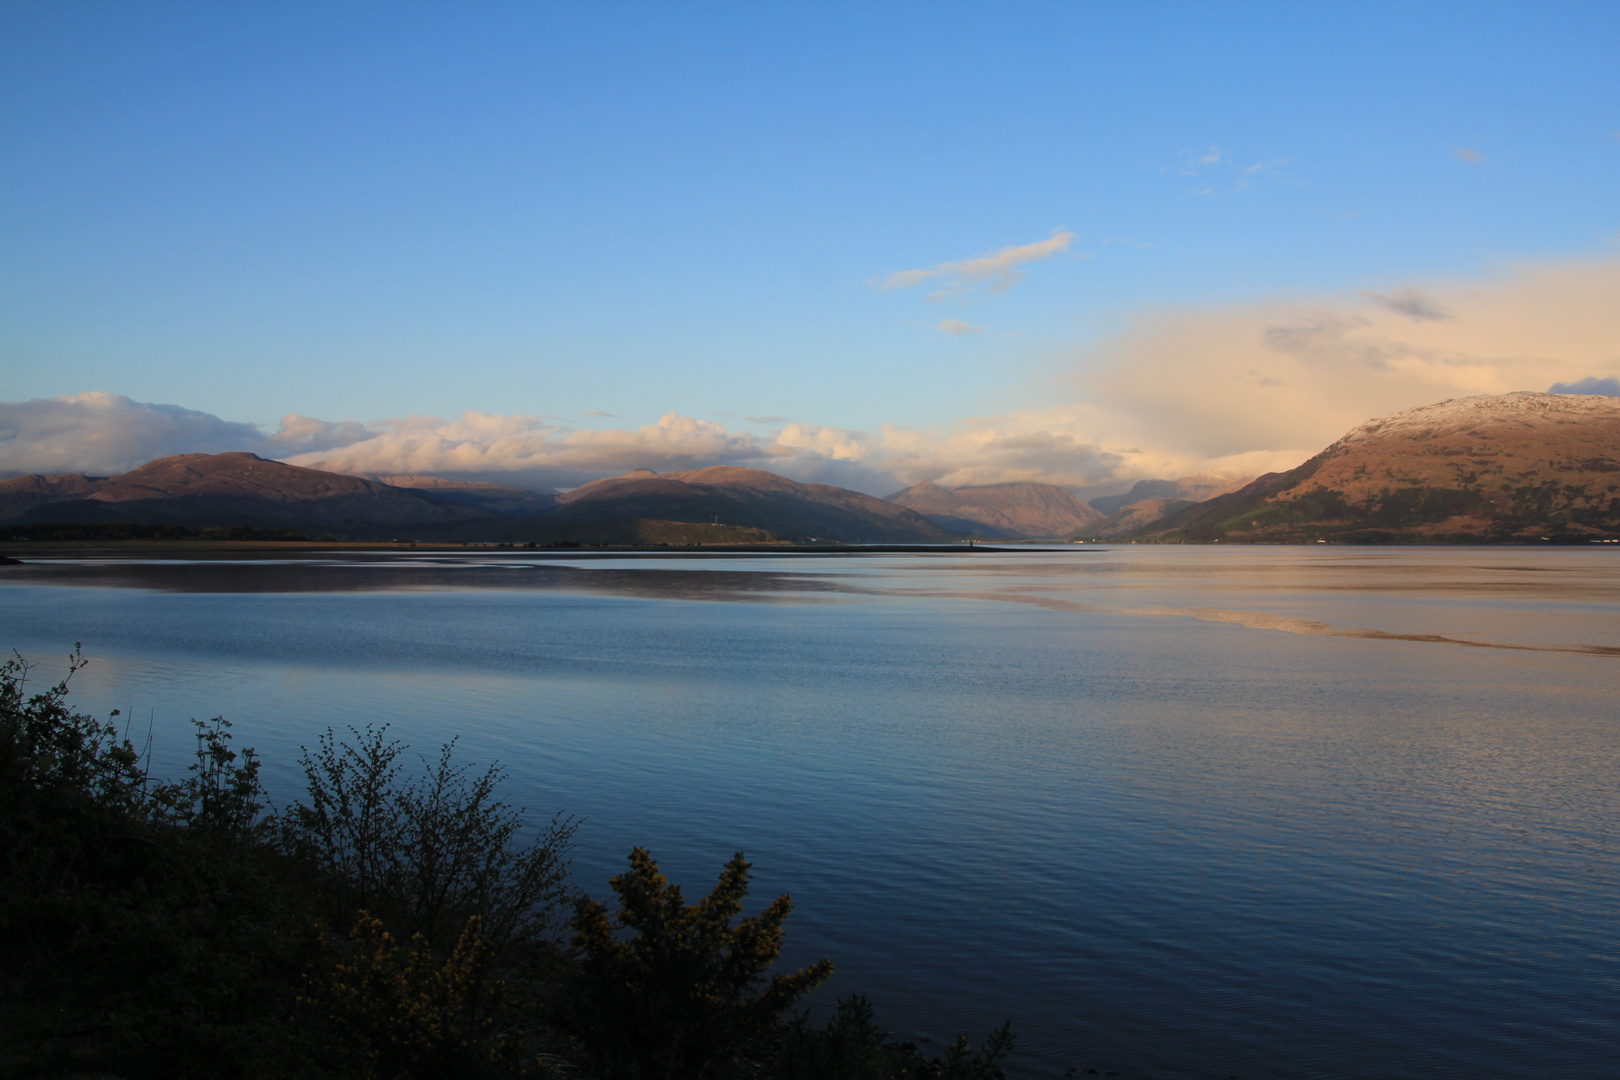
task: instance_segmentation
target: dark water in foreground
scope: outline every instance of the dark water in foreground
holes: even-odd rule
[[[152,719],[160,773],[183,769],[188,719],[223,713],[269,759],[268,784],[280,799],[295,790],[297,746],[328,726],[377,721],[422,750],[458,734],[464,758],[505,762],[516,798],[544,816],[559,808],[585,817],[575,870],[596,896],[633,844],[644,844],[695,897],[737,848],[756,862],[756,897],[793,893],[787,959],[834,958],[839,971],[818,999],[864,989],[898,1033],[940,1039],[1012,1020],[1021,1037],[1015,1073],[1055,1077],[1071,1066],[1158,1077],[1604,1077],[1620,1072],[1620,551],[1598,550],[1171,549],[1128,547],[978,555],[536,560],[505,554],[266,563],[66,564],[0,568],[0,645],[55,658],[80,639],[95,662],[74,683],[79,706]]]

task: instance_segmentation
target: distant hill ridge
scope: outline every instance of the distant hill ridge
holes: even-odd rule
[[[297,529],[373,529],[408,524],[466,521],[482,516],[479,511],[436,500],[421,493],[358,477],[289,465],[245,452],[182,454],[158,459],[112,478],[77,475],[27,476],[0,482],[0,522],[35,521],[90,523],[124,521],[198,528],[240,525]]]
[[[1108,516],[1078,531],[1072,536],[1076,539],[1110,539],[1133,534],[1165,518],[1196,506],[1196,502],[1180,499],[1151,498],[1132,503],[1117,510]]]
[[[918,511],[935,524],[955,534],[992,538],[1061,538],[1103,518],[1103,514],[1076,499],[1067,489],[1049,484],[1018,482],[964,486],[951,489],[926,481],[885,497],[886,502]]]
[[[366,478],[395,487],[419,490],[441,501],[476,508],[498,516],[526,516],[547,513],[557,505],[556,494],[479,481],[452,479],[429,475],[409,474],[366,474]]]
[[[197,529],[241,526],[297,530],[356,538],[389,538],[400,532],[419,539],[605,543],[664,542],[767,542],[775,538],[892,542],[941,542],[954,537],[915,512],[858,492],[827,485],[806,485],[760,470],[723,467],[664,474],[643,471],[586,484],[560,496],[484,483],[410,475],[369,478],[310,469],[236,452],[167,456],[115,477],[31,475],[0,482],[0,523],[105,524],[123,522]]]
[[[1166,500],[1200,502],[1245,486],[1253,477],[1240,479],[1221,474],[1203,473],[1172,479],[1140,479],[1126,493],[1089,499],[1089,505],[1103,514],[1112,515],[1123,509],[1148,500]]]
[[[763,529],[781,538],[889,542],[941,542],[956,538],[915,511],[852,490],[824,484],[803,484],[763,470],[726,466],[715,466],[692,471],[659,474],[644,470],[588,483],[559,496],[558,520],[595,521],[624,516],[633,507],[637,516],[676,521],[706,522],[716,518],[723,523]]]
[[[1298,468],[1262,477],[1240,490],[1164,518],[1131,535],[1135,538],[1172,542],[1340,540],[1426,542],[1499,542],[1620,538],[1620,399],[1602,396],[1519,392],[1495,396],[1473,396],[1410,409],[1363,423]]]

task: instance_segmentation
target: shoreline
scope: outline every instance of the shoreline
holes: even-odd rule
[[[1072,544],[1062,541],[938,544],[736,544],[587,546],[534,546],[522,544],[347,541],[214,541],[166,540],[90,541],[0,541],[0,560],[8,556],[15,565],[29,558],[91,558],[112,556],[214,558],[240,557],[302,559],[326,555],[411,553],[510,556],[550,559],[649,557],[686,557],[696,554],[733,555],[849,555],[882,554],[953,555],[976,553],[1058,552],[1099,547],[1093,544]]]

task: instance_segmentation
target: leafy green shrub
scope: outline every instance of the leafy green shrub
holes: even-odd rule
[[[290,806],[277,823],[282,848],[318,869],[324,882],[325,920],[333,927],[351,927],[363,910],[405,936],[419,934],[436,948],[449,948],[473,915],[481,920],[483,938],[498,950],[539,944],[555,929],[569,897],[567,856],[578,823],[557,816],[526,846],[518,844],[524,813],[496,794],[504,773],[495,765],[476,775],[452,762],[454,740],[442,747],[437,763],[423,760],[424,774],[407,782],[400,779],[403,744],[386,740],[386,728],[349,729],[354,741],[339,741],[331,730],[302,755],[308,799]]]
[[[194,762],[188,769],[188,776],[180,781],[156,784],[150,789],[149,806],[155,820],[169,826],[187,830],[192,837],[202,837],[216,845],[236,845],[246,841],[259,825],[263,793],[258,778],[261,763],[251,747],[239,753],[230,747],[229,722],[218,716],[207,722],[193,720],[197,745]]]
[[[87,664],[78,645],[69,658],[68,672],[57,684],[31,696],[25,692],[30,666],[17,654],[0,666],[0,795],[5,801],[7,827],[52,825],[37,815],[46,809],[76,818],[85,813],[131,814],[143,802],[145,779],[137,753],[110,720],[105,723],[71,710],[66,703],[69,680]]]

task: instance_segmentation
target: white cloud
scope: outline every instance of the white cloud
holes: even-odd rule
[[[645,467],[661,472],[722,464],[763,466],[780,454],[770,444],[748,433],[731,433],[720,423],[667,414],[657,422],[631,431],[572,429],[531,416],[507,416],[471,411],[454,421],[418,416],[377,425],[381,430],[369,438],[333,451],[304,453],[287,458],[291,463],[348,473],[427,473],[484,478],[498,477],[539,486],[571,486],[595,478]]]
[[[1478,152],[1472,149],[1460,147],[1453,148],[1453,154],[1458,158],[1465,162],[1472,164],[1479,164],[1483,162],[1483,156]]]
[[[1029,479],[1082,487],[1109,480],[1121,459],[1088,441],[1079,427],[1043,411],[988,419],[974,419],[928,431],[887,424],[874,433],[798,422],[787,422],[774,437],[729,431],[724,425],[668,413],[657,422],[634,430],[588,431],[559,428],[530,417],[502,417],[473,413],[451,422],[422,417],[392,423],[384,433],[334,452],[302,454],[289,459],[292,463],[349,473],[430,473],[560,488],[645,467],[661,473],[719,464],[767,469],[802,481],[834,483],[880,494],[926,479],[959,484]]]
[[[292,414],[275,433],[177,406],[140,403],[118,394],[94,393],[62,398],[0,404],[0,468],[5,474],[83,472],[114,475],[166,454],[244,450],[306,466],[356,474],[431,474],[496,481],[541,489],[565,487],[643,467],[662,472],[725,464],[768,469],[807,482],[828,482],[881,495],[927,478],[959,483],[1028,479],[1083,486],[1109,479],[1119,459],[1087,441],[1081,428],[1047,412],[966,421],[925,431],[886,424],[875,433],[793,422],[784,417],[750,418],[783,426],[773,436],[731,431],[724,424],[671,414],[638,429],[580,430],[540,417],[469,412],[454,421],[422,416],[364,424],[352,421],[329,423]]]
[[[264,438],[264,448],[270,455],[279,456],[288,453],[327,450],[348,445],[370,437],[374,432],[372,427],[357,421],[327,422],[293,413],[281,419],[278,432]]]
[[[983,332],[983,328],[969,323],[951,318],[946,318],[934,327],[947,334],[954,336],[963,336]]]
[[[1072,232],[1060,230],[1047,240],[1004,248],[999,251],[967,259],[944,263],[932,267],[898,272],[874,284],[883,291],[909,288],[931,279],[946,279],[948,288],[929,294],[929,299],[939,301],[986,284],[993,293],[1004,293],[1026,275],[1023,265],[1049,258],[1068,249],[1075,237]]]

